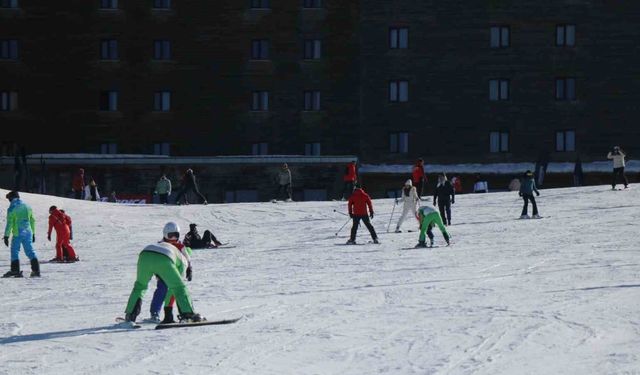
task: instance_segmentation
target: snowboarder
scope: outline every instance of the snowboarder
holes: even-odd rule
[[[412,180],[413,184],[416,188],[418,196],[421,198],[424,193],[424,186],[426,185],[427,179],[424,168],[424,160],[420,157],[416,162],[412,170]]]
[[[530,219],[527,213],[528,209],[528,203],[530,200],[533,208],[533,218],[541,218],[538,213],[538,209],[533,193],[535,193],[538,197],[540,194],[536,187],[535,181],[533,177],[533,173],[529,170],[527,170],[524,175],[519,192],[519,196],[523,198],[524,203],[520,219]]]
[[[395,232],[400,234],[401,230],[401,226],[407,215],[410,213],[417,219],[417,207],[420,200],[416,189],[413,185],[411,179],[408,179],[405,184],[402,190],[402,194],[403,210],[401,215],[396,226]]]
[[[69,239],[73,241],[73,232],[72,221],[71,217],[67,214],[66,214],[65,210],[61,209],[58,210],[63,214],[65,218],[65,222],[69,228],[70,232],[70,236]],[[66,248],[63,245],[63,254],[64,258],[69,259],[69,254]],[[79,257],[78,256],[76,252],[75,261],[79,261]]]
[[[427,247],[426,242],[426,236],[428,236],[430,243],[429,247],[432,247],[434,242],[434,237],[432,230],[434,224],[438,226],[448,246],[450,243],[450,236],[447,231],[438,212],[434,208],[427,206],[423,206],[418,209],[418,216],[421,224],[419,237],[419,241],[416,247]]]
[[[189,226],[190,230],[185,236],[183,241],[184,245],[193,249],[215,248],[223,244],[215,237],[211,231],[205,230],[201,238],[196,228],[198,224],[192,223]]]
[[[91,177],[90,180],[89,184],[85,186],[84,191],[84,198],[85,200],[96,201],[100,201],[100,195],[95,180]]]
[[[614,148],[608,153],[607,158],[612,160],[613,165],[612,184],[612,190],[615,190],[618,175],[622,177],[625,189],[628,188],[628,181],[626,176],[624,172],[625,166],[625,159],[626,155],[623,150],[621,150],[619,146],[614,146]]]
[[[73,178],[72,185],[72,189],[74,194],[74,198],[77,199],[83,199],[83,194],[85,187],[84,174],[84,170],[83,168],[79,168]]]
[[[342,200],[348,199],[351,195],[357,182],[356,161],[354,160],[347,165],[345,169],[345,173],[343,176],[343,185]]]
[[[166,284],[168,291],[168,295],[174,296],[179,310],[178,318],[182,321],[198,322],[204,320],[202,316],[194,312],[191,299],[182,277],[186,274],[187,279],[191,279],[191,271],[189,265],[189,261],[185,255],[177,246],[180,235],[179,226],[173,222],[168,222],[163,229],[163,240],[157,243],[148,245],[140,252],[137,264],[137,278],[127,304],[125,312],[125,321],[134,322],[140,313],[142,299],[147,289],[150,281],[154,274]]]
[[[287,197],[284,199],[288,202],[292,202],[292,181],[291,172],[288,167],[287,163],[283,163],[277,175],[277,180],[278,184],[276,194],[274,201],[284,196]]]
[[[357,183],[353,192],[348,201],[348,211],[349,215],[353,220],[353,225],[351,229],[351,234],[350,238],[346,243],[350,245],[356,244],[356,236],[360,221],[362,221],[369,231],[374,243],[379,243],[375,230],[370,222],[370,218],[373,219],[374,213],[370,197]],[[369,214],[366,212],[368,207]]]
[[[438,176],[438,183],[435,190],[433,198],[433,205],[438,206],[441,218],[444,220],[444,225],[451,225],[451,205],[455,203],[455,192],[452,184],[447,178],[444,172]]]
[[[40,277],[40,272],[39,261],[32,245],[35,240],[35,221],[31,207],[21,201],[17,191],[10,191],[6,196],[10,203],[7,213],[7,220],[3,240],[5,245],[9,247],[9,236],[12,236],[11,241],[11,269],[2,277],[22,277],[22,273],[20,269],[19,252],[21,244],[25,253],[30,260],[32,271],[30,277]]]
[[[156,185],[154,193],[159,196],[160,204],[168,204],[168,197],[170,196],[172,187],[171,182],[166,176],[166,174],[162,174]]]
[[[50,213],[49,220],[49,224],[47,236],[48,241],[51,241],[51,237],[52,229],[55,228],[56,234],[56,257],[50,260],[53,262],[74,262],[78,260],[74,249],[70,243],[71,233],[72,233],[70,227],[71,219],[54,205],[50,207],[49,212]],[[65,256],[65,249],[67,254]]]
[[[201,200],[204,205],[208,203],[206,199],[201,193],[196,182],[195,176],[192,169],[188,168],[183,176],[182,183],[182,187],[181,191],[177,194],[176,199],[176,204],[180,204],[181,199],[184,195],[185,203],[189,204],[186,198],[186,192],[193,191]]]

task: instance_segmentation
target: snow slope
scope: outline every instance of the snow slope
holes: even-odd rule
[[[358,239],[362,246],[344,246],[350,225],[335,235],[346,219],[344,202],[311,202],[173,206],[130,206],[26,194],[22,198],[34,208],[37,220],[36,247],[41,259],[54,257],[53,244],[46,241],[47,208],[53,203],[67,210],[74,220],[74,244],[82,261],[75,264],[42,264],[42,279],[0,279],[0,374],[522,374],[639,374],[640,370],[640,255],[638,248],[638,220],[640,216],[640,190],[612,191],[606,186],[543,190],[539,203],[544,220],[517,220],[522,204],[515,193],[460,195],[453,208],[454,225],[450,227],[454,246],[429,249],[410,249],[417,241],[417,233],[385,234],[394,201],[375,200],[375,225],[383,245],[366,244],[369,235],[361,227]],[[146,244],[159,240],[164,222],[175,219],[186,230],[190,222],[198,222],[200,231],[209,228],[224,242],[234,243],[236,248],[197,251],[194,256],[194,280],[188,284],[197,311],[211,320],[244,315],[244,319],[232,325],[156,331],[149,325],[132,331],[111,330],[115,316],[121,316],[134,281],[137,255]],[[9,269],[9,250],[0,251],[0,271]],[[153,283],[144,301],[142,318],[147,316]],[[28,270],[28,260],[21,253],[23,269]],[[436,230],[436,244],[443,245],[441,234]],[[8,202],[2,198],[0,209],[5,212]]]

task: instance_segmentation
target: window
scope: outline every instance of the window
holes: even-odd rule
[[[556,100],[576,101],[576,93],[575,78],[557,78],[556,81]]]
[[[269,111],[269,91],[254,91],[252,94],[252,98],[251,111]]]
[[[409,134],[405,132],[395,133],[390,134],[390,153],[399,153],[404,154],[408,153]]]
[[[154,40],[154,60],[171,60],[171,42],[168,40]]]
[[[102,145],[101,143],[100,150],[101,154],[117,154],[117,144],[115,143],[103,143]]]
[[[118,111],[118,91],[104,91],[100,93],[100,111],[109,111],[111,112]]]
[[[408,102],[408,81],[389,81],[389,102]]]
[[[509,80],[503,79],[493,79],[489,81],[489,99],[492,101],[500,101],[509,99],[509,88],[510,84]]]
[[[575,151],[575,130],[565,130],[556,132],[556,151],[561,152],[571,152]]]
[[[100,3],[100,9],[118,9],[118,0],[101,0]]]
[[[303,0],[303,8],[321,8],[322,6],[322,0]]]
[[[17,92],[6,91],[2,91],[0,94],[0,111],[13,111],[17,110],[18,96]]]
[[[268,144],[263,142],[264,143],[256,143],[252,144],[252,155],[267,155],[268,153]]]
[[[18,0],[0,0],[0,8],[18,8]]]
[[[321,51],[322,41],[317,39],[311,40],[304,40],[304,59],[308,60],[315,59],[321,59]]]
[[[304,110],[307,111],[319,111],[320,109],[320,91],[305,91],[304,94]]]
[[[101,40],[101,60],[119,60],[118,45],[118,40]]]
[[[270,7],[270,1],[268,0],[251,0],[251,2],[250,7],[253,9],[269,9]]]
[[[0,59],[17,60],[19,55],[18,52],[18,40],[0,40]]]
[[[575,46],[575,25],[558,25],[556,28],[556,46],[564,46],[571,47]]]
[[[408,49],[408,28],[389,28],[389,47],[392,49]]]
[[[305,146],[305,155],[308,156],[317,156],[321,155],[321,145],[318,141],[313,143],[306,143]]]
[[[155,143],[154,146],[154,155],[170,155],[170,143],[166,142],[161,142],[163,143]]]
[[[258,40],[252,40],[251,59],[254,60],[269,60],[269,41],[264,39],[260,39]]]
[[[159,112],[167,112],[171,110],[171,92],[167,91],[160,91],[154,93],[154,111]]]
[[[504,131],[494,131],[490,133],[490,152],[493,153],[505,152],[509,152],[509,133]]]
[[[509,47],[510,43],[510,28],[507,26],[494,26],[490,28],[490,48],[504,48]]]
[[[153,9],[170,9],[171,7],[171,1],[169,0],[153,0]]]

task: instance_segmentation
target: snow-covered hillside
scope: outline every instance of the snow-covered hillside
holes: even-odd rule
[[[383,244],[367,244],[366,227],[359,230],[359,246],[344,246],[350,225],[334,235],[345,221],[345,202],[312,202],[171,206],[132,206],[69,200],[56,197],[22,194],[23,200],[32,206],[37,218],[36,247],[41,261],[54,257],[53,243],[46,242],[48,207],[54,204],[65,209],[74,219],[74,244],[82,261],[75,264],[42,264],[42,278],[0,279],[0,374],[470,374],[640,374],[640,190],[612,191],[606,186],[544,190],[538,201],[543,220],[518,220],[522,203],[515,193],[459,195],[453,208],[452,246],[413,250],[419,233],[385,233],[394,201],[374,200],[375,227]],[[210,319],[245,316],[238,324],[157,331],[149,324],[138,330],[111,330],[116,315],[121,317],[135,278],[137,253],[146,245],[160,239],[166,221],[177,221],[186,233],[190,222],[198,223],[201,232],[209,228],[224,242],[230,241],[236,248],[197,251],[194,255],[194,280],[188,284],[197,311]],[[0,271],[9,270],[9,249],[0,250]],[[147,317],[150,298],[155,286],[153,282],[144,300],[142,318]],[[3,197],[0,203],[3,221],[8,203]],[[22,268],[28,271],[28,261],[21,252]],[[436,245],[444,244],[440,233],[436,230]]]

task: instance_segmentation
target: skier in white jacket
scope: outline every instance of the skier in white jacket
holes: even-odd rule
[[[417,219],[417,210],[420,199],[417,193],[416,189],[413,185],[411,179],[408,179],[405,184],[402,190],[402,194],[403,210],[396,227],[395,232],[397,233],[401,232],[400,228],[407,215],[410,213]]]

